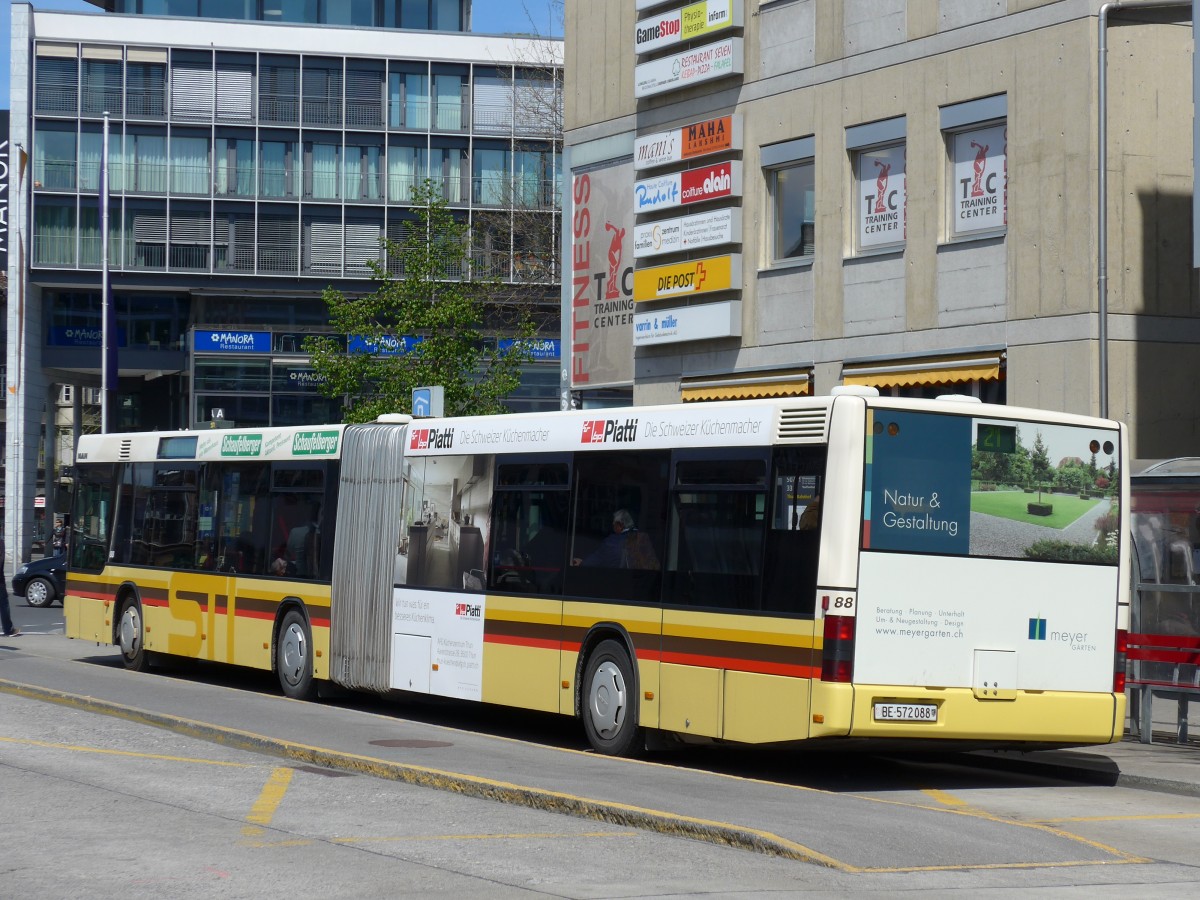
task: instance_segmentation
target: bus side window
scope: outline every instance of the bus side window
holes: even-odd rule
[[[814,614],[819,547],[826,450],[822,448],[789,448],[776,451],[774,463],[771,520],[768,534],[763,596],[763,610],[810,616]]]
[[[552,596],[561,595],[563,587],[563,572],[567,557],[569,495],[569,468],[566,461],[545,460],[508,462],[502,459],[498,467],[498,481],[492,513],[492,537],[488,576],[489,587],[498,590]]]

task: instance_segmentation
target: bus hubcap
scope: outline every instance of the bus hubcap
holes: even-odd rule
[[[594,726],[601,735],[607,737],[618,731],[623,721],[626,705],[626,692],[621,671],[614,663],[605,661],[597,669],[591,685],[589,704]]]

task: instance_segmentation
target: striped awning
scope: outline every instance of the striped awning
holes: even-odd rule
[[[928,358],[866,364],[846,364],[843,369],[843,384],[883,388],[922,385],[946,385],[967,383],[975,381],[996,381],[1004,378],[1004,357],[1002,353],[992,354]]]
[[[743,376],[709,377],[701,379],[684,379],[681,385],[682,401],[742,400],[748,399],[809,396],[812,392],[811,372],[807,370],[800,372],[770,372]]]

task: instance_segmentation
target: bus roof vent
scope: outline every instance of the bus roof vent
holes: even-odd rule
[[[778,425],[778,438],[779,442],[798,443],[822,443],[826,441],[826,434],[828,407],[821,406],[805,408],[785,408],[781,410]]]
[[[132,439],[124,439],[120,441],[119,450],[119,459],[124,460],[130,459],[132,452]]]
[[[384,413],[377,417],[376,422],[380,424],[410,424],[413,419],[412,415],[400,413]]]
[[[972,395],[960,394],[941,394],[936,397],[937,401],[976,403],[983,403],[980,398]]]

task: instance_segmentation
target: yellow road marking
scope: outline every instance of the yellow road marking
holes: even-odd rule
[[[964,807],[968,805],[965,801],[947,792],[935,789],[923,789],[923,793],[942,805],[950,807]]]
[[[249,824],[243,827],[242,832],[244,836],[260,835],[265,830],[261,826],[269,825],[290,784],[294,770],[287,767],[280,767],[273,770],[246,819]]]
[[[1156,814],[1109,816],[1077,817],[1070,817],[1046,819],[1040,820],[1043,824],[1055,824],[1112,821],[1139,821],[1200,819],[1200,813],[1181,813],[1179,814]]]
[[[186,757],[118,750],[57,743],[28,739],[0,737],[0,742],[50,749],[59,749],[77,752],[145,759],[228,767],[250,768],[252,764]]]

